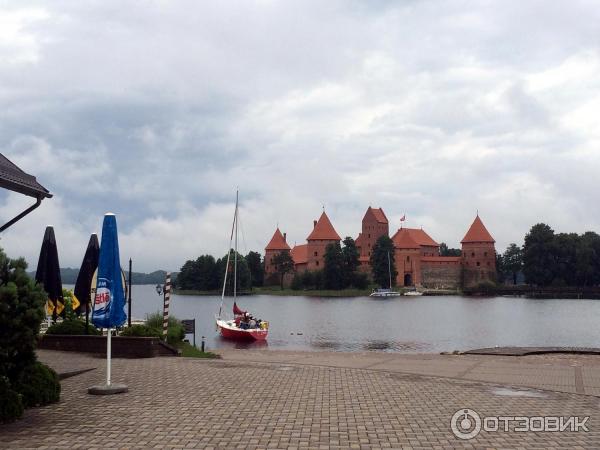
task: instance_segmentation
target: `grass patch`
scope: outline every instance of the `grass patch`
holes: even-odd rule
[[[187,342],[181,342],[176,345],[181,351],[183,357],[204,358],[209,359],[221,359],[220,355],[212,352],[203,352],[199,349],[191,344]]]

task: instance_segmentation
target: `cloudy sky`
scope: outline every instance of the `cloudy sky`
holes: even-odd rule
[[[79,267],[90,232],[100,231],[103,213],[113,211],[118,217],[122,261],[132,256],[136,270],[179,269],[185,260],[206,253],[225,254],[236,186],[241,190],[242,252],[263,249],[278,223],[290,242],[303,243],[324,206],[339,234],[356,237],[367,206],[383,207],[395,232],[404,213],[409,227],[424,227],[436,240],[456,247],[478,211],[502,251],[510,242],[520,243],[532,224],[543,221],[558,231],[600,231],[598,180],[600,173],[600,13],[597,2],[499,1],[492,2],[376,1],[153,1],[104,1],[0,2],[0,151],[47,187],[55,196],[2,235],[0,244],[12,256],[23,255],[35,268],[45,225],[54,224],[62,266]],[[7,220],[32,202],[25,196],[0,193],[0,217]]]

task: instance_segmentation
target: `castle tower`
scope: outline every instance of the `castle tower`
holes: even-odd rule
[[[395,285],[404,287],[411,286],[417,286],[421,285],[421,246],[413,237],[409,229],[401,228],[393,235],[392,239],[394,246],[394,256],[396,269],[398,273]]]
[[[462,246],[463,287],[470,287],[486,281],[496,281],[496,262],[495,241],[488,231],[478,215],[475,219],[461,242]]]
[[[384,235],[389,237],[389,222],[382,208],[375,208],[369,207],[366,212],[362,220],[362,230],[355,242],[359,252],[360,269],[366,272],[370,272],[370,260],[371,252],[378,238]]]
[[[307,238],[307,269],[312,271],[315,270],[321,270],[324,266],[324,256],[327,245],[332,244],[339,243],[341,239],[334,228],[325,212],[323,212],[318,221],[316,219],[313,223],[314,229]]]
[[[272,238],[265,248],[265,257],[264,261],[265,269],[265,277],[274,274],[276,271],[275,265],[273,263],[273,258],[278,254],[283,251],[290,252],[290,248],[286,241],[286,233],[282,234],[278,228],[277,228]]]

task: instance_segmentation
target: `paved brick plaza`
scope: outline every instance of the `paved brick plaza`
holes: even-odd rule
[[[302,357],[311,364],[271,361],[262,353],[234,352],[224,353],[225,360],[213,361],[169,357],[131,360],[113,359],[114,381],[128,383],[130,390],[127,394],[105,397],[89,396],[86,388],[102,381],[104,376],[104,360],[78,354],[43,351],[39,356],[62,372],[93,367],[97,369],[64,380],[60,404],[28,410],[24,420],[14,424],[0,426],[1,448],[328,448],[451,448],[456,447],[479,448],[596,448],[600,446],[600,399],[594,396],[551,391],[523,392],[524,396],[504,396],[495,394],[496,385],[461,379],[428,376],[394,370],[356,368],[366,359],[355,355],[331,355],[331,364],[326,367],[327,353]],[[450,432],[450,418],[460,408],[470,408],[485,416],[536,416],[553,415],[589,417],[590,432],[537,433],[483,432],[471,441],[460,441]],[[539,358],[538,370],[557,368],[554,360]],[[461,359],[437,357],[441,370],[445,361],[455,363]],[[339,367],[339,358],[354,362],[353,367]],[[462,364],[468,368],[481,358],[469,357]],[[403,358],[389,355],[390,360],[400,366]],[[263,352],[273,359],[277,352]],[[422,357],[435,363],[436,358]],[[243,361],[251,358],[262,362]],[[388,355],[376,354],[377,359]]]

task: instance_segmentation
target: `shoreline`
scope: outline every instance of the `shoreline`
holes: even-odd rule
[[[296,297],[322,297],[326,298],[347,297],[369,297],[373,290],[369,289],[362,290],[358,289],[328,290],[294,290],[287,288],[282,290],[279,288],[263,288],[255,288],[251,291],[244,291],[236,293],[239,296],[265,295],[275,296]],[[459,296],[463,294],[460,290],[437,289],[423,289],[419,291],[425,296],[435,296],[454,295]],[[220,296],[222,291],[179,290],[174,290],[173,293],[177,295],[188,296]],[[400,287],[399,291],[404,291]],[[228,298],[232,295],[226,295]]]

